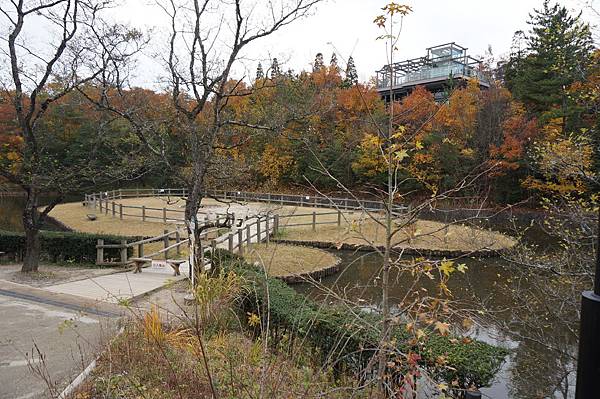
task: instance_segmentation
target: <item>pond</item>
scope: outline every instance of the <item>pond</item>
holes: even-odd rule
[[[453,305],[457,311],[467,311],[477,316],[478,324],[470,329],[469,336],[510,349],[511,353],[491,387],[480,389],[485,397],[497,399],[515,399],[548,397],[546,393],[552,391],[565,374],[565,370],[574,371],[574,365],[571,359],[560,359],[539,343],[556,345],[576,353],[578,343],[554,325],[551,315],[543,319],[545,325],[533,325],[534,319],[530,319],[512,291],[517,284],[514,266],[499,257],[480,260],[466,260],[468,270],[463,274],[454,272],[448,284],[453,296]],[[380,256],[374,253],[363,253],[347,251],[332,251],[343,260],[340,272],[321,281],[324,287],[368,306],[375,309],[380,305],[381,289],[377,284],[382,262]],[[399,303],[407,293],[423,287],[434,293],[436,288],[428,278],[419,279],[417,287],[412,286],[416,280],[406,273],[400,276],[396,271],[391,277],[392,284],[390,295],[392,306]],[[295,285],[297,290],[316,299],[325,300],[324,289],[309,284]],[[525,279],[518,279],[519,290],[534,290],[539,288]],[[574,375],[570,373],[569,382],[573,385]],[[572,397],[575,392],[569,392],[568,397]]]

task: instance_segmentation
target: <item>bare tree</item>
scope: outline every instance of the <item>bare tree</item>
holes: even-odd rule
[[[101,75],[109,63],[116,65],[122,65],[135,50],[129,47],[131,43],[139,41],[140,35],[121,26],[102,25],[101,39],[105,42],[102,46],[96,41],[99,37],[93,32],[101,23],[100,18],[103,10],[111,5],[108,1],[78,0],[33,1],[19,0],[0,4],[0,14],[8,27],[8,35],[1,55],[9,66],[9,76],[3,76],[2,97],[11,102],[17,122],[18,149],[19,159],[14,162],[4,163],[0,166],[0,175],[25,191],[27,197],[23,214],[23,223],[27,243],[22,272],[37,271],[40,251],[39,231],[49,212],[71,192],[78,189],[82,183],[100,176],[93,152],[67,165],[60,165],[59,156],[51,155],[49,142],[44,125],[46,116],[58,103],[76,90]],[[40,197],[49,193],[57,194],[40,212]],[[44,40],[35,40],[36,29],[43,29]],[[102,120],[103,127],[109,124],[110,120]],[[101,125],[97,130],[99,136],[102,132]],[[99,53],[100,48],[110,53]]]

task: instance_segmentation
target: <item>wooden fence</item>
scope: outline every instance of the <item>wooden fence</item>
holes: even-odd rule
[[[373,211],[386,209],[386,204],[380,201],[349,198],[328,197],[309,195],[298,195],[217,190],[209,190],[202,194],[206,197],[219,198],[247,202],[259,202],[306,207],[327,208],[332,208],[346,210],[366,210]],[[187,189],[120,189],[85,195],[85,204],[90,204],[101,209],[108,213],[112,202],[125,198],[164,197],[174,197],[187,198]],[[393,211],[405,211],[407,207],[397,204],[393,206]],[[183,213],[183,211],[169,210],[170,211]],[[116,212],[112,211],[114,216]]]

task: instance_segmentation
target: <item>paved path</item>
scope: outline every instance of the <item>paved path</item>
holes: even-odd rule
[[[177,281],[187,278],[188,274],[188,270],[187,263],[181,266],[181,276],[173,276],[173,269],[162,261],[154,261],[152,266],[144,268],[142,273],[135,274],[131,271],[107,275],[71,282],[46,287],[45,290],[56,293],[73,295],[97,301],[102,301],[112,303],[118,303],[126,299],[132,299],[161,288],[170,282]]]
[[[0,280],[0,398],[21,399],[55,397],[99,352],[107,337],[113,336],[117,322],[117,317],[123,309],[106,303],[95,303],[86,299],[63,294],[59,294],[40,289]],[[29,365],[42,369],[47,369],[51,385],[55,386],[55,390],[49,390],[47,384],[38,376],[31,374]],[[44,357],[43,363],[34,347],[36,346]]]

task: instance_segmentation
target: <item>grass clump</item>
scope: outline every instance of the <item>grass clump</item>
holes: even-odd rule
[[[251,264],[257,264],[265,269],[270,276],[279,277],[299,275],[324,269],[333,266],[338,260],[335,256],[328,252],[323,250],[301,246],[280,244],[262,244],[253,244],[245,249],[244,259]]]

